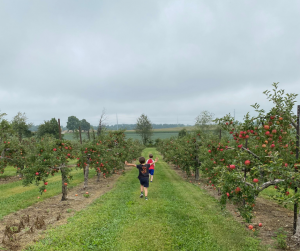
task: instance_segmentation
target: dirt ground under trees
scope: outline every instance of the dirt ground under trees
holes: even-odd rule
[[[9,183],[13,182],[18,181],[20,180],[19,176],[10,176],[8,177],[0,178],[0,185],[3,184]]]
[[[287,209],[270,200],[261,198],[257,198],[256,203],[254,209],[254,217],[251,224],[254,228],[258,237],[262,242],[262,244],[267,245],[272,247],[271,251],[272,250],[283,250],[276,248],[276,241],[272,238],[276,238],[276,233],[279,228],[283,228],[287,233],[287,242],[288,250],[300,250],[300,245],[291,240],[291,237],[293,233],[293,211]],[[217,191],[211,186],[207,186],[205,180],[200,177],[199,181],[196,181],[194,176],[187,177],[186,173],[179,169],[174,165],[170,165],[172,169],[176,171],[178,175],[190,182],[206,190],[208,194],[218,199],[220,198]],[[240,215],[235,205],[228,203],[226,207],[227,211],[229,211],[237,221],[244,225],[246,229],[250,223],[246,223]],[[259,227],[257,223],[263,223],[263,227]]]

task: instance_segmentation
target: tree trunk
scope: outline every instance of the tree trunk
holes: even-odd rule
[[[196,167],[195,172],[195,180],[199,180],[199,169],[200,168]]]
[[[67,186],[64,185],[65,182],[66,184],[67,178],[65,172],[65,171],[62,167],[61,171],[62,179],[62,199],[60,200],[65,201],[67,200]]]
[[[85,190],[88,186],[88,181],[89,169],[89,165],[88,163],[85,169],[84,182],[84,188]]]
[[[101,171],[97,172],[97,182],[100,182],[100,172]]]
[[[300,215],[298,215],[297,222],[297,226],[295,234],[291,237],[294,241],[299,242],[300,242]]]
[[[22,172],[24,169],[25,168],[24,165],[23,165],[19,174],[19,178],[23,178],[23,173]]]

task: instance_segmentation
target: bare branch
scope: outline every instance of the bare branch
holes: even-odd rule
[[[280,179],[276,179],[272,181],[269,181],[261,185],[258,189],[258,191],[261,191],[269,187],[270,186],[275,185],[281,182],[284,182],[285,180]]]
[[[97,134],[98,136],[101,135],[102,132],[106,126],[106,123],[105,122],[108,118],[106,114],[106,112],[105,108],[104,108],[100,117],[100,118],[97,130]]]
[[[254,156],[256,158],[260,160],[260,158],[254,153],[248,149],[244,147],[241,148],[246,151],[250,154]]]
[[[278,179],[274,179],[276,180],[266,182],[264,183],[260,186],[259,186],[257,190],[260,192],[265,189],[269,187],[270,186],[275,185],[281,182],[283,182],[286,180]],[[246,182],[244,181],[245,184],[252,187],[253,189],[254,187],[254,185],[248,182]]]
[[[245,184],[252,187],[253,189],[254,187],[254,185],[250,183],[246,182],[245,183]]]

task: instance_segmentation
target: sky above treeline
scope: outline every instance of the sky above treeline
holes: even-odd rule
[[[283,1],[259,0],[238,1],[226,0],[205,1],[201,0],[153,0],[149,1],[133,0],[107,1],[95,0],[84,1],[66,0],[62,1],[52,0],[37,1],[29,0],[0,0],[0,113],[7,113],[6,119],[10,120],[19,112],[25,112],[29,122],[37,125],[54,117],[61,119],[62,125],[66,124],[67,118],[72,115],[96,125],[104,108],[108,117],[107,124],[116,124],[116,113],[120,124],[133,124],[142,113],[146,114],[153,123],[194,124],[196,116],[206,109],[219,117],[235,111],[236,119],[241,120],[246,112],[253,114],[251,104],[258,103],[265,109],[272,107],[262,92],[272,88],[272,82],[279,82],[280,88],[293,93],[300,93],[300,1],[296,0]],[[299,96],[296,103],[300,104]]]

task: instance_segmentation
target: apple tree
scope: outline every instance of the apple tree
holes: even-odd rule
[[[40,193],[47,192],[46,186],[48,185],[48,178],[51,174],[53,177],[56,173],[60,172],[62,181],[62,200],[67,200],[67,186],[69,181],[73,177],[70,175],[71,169],[68,165],[69,160],[75,158],[74,150],[71,142],[66,140],[58,140],[51,137],[46,137],[38,141],[34,152],[29,152],[27,156],[27,166],[24,168],[23,173],[24,177],[23,182],[24,185],[28,185],[34,183],[39,187]]]

